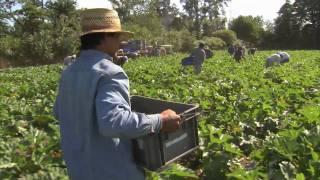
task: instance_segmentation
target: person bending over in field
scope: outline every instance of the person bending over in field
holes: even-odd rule
[[[280,64],[286,63],[289,62],[290,56],[287,52],[280,52],[276,53],[279,54],[281,58]]]
[[[271,66],[283,64],[289,62],[290,56],[288,53],[284,52],[279,52],[270,56],[266,59],[266,65],[264,66],[268,67],[272,67]]]
[[[257,48],[250,48],[248,51],[248,55],[250,55],[254,56],[257,50]]]
[[[239,63],[240,63],[240,60],[244,58],[245,53],[245,49],[241,46],[237,46],[235,49],[234,55],[234,59]]]
[[[193,64],[195,73],[198,74],[200,73],[202,69],[202,65],[204,61],[206,58],[206,53],[204,49],[204,43],[199,43],[199,47],[193,50],[193,51],[190,56],[191,57],[193,58]]]
[[[270,56],[266,59],[266,62],[265,67],[267,67],[267,68],[275,65],[279,65],[281,60],[281,58],[279,54],[274,54]]]
[[[206,59],[212,58],[214,56],[214,52],[208,48],[204,48],[205,53],[206,57]]]

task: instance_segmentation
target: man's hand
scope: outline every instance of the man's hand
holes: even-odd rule
[[[113,62],[118,65],[121,66],[122,66],[128,61],[128,57],[126,56],[114,56],[113,58]]]
[[[163,111],[160,115],[160,116],[162,123],[162,127],[161,131],[164,132],[172,132],[176,130],[180,127],[181,120],[180,116],[175,113],[177,112],[175,112],[170,109]]]

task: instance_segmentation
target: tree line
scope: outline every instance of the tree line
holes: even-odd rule
[[[144,39],[151,43],[157,42],[161,44],[173,44],[175,51],[190,51],[198,41],[204,41],[213,49],[223,49],[229,44],[242,44],[268,49],[320,49],[320,0],[296,0],[292,3],[288,0],[279,10],[279,15],[274,22],[265,22],[262,17],[240,16],[228,22],[224,11],[230,0],[180,0],[183,9],[171,4],[170,0],[110,0],[114,9],[118,11],[124,29],[135,32],[134,39]],[[30,65],[54,63],[60,61],[66,56],[77,52],[79,47],[80,21],[81,9],[77,9],[77,2],[73,0],[0,0],[0,57],[8,59],[12,65]]]

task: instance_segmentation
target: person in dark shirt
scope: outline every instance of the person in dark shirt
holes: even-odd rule
[[[243,47],[241,46],[237,46],[235,49],[234,55],[234,59],[238,62],[240,62],[240,60],[244,58],[245,51]]]
[[[228,52],[232,57],[234,55],[235,47],[236,46],[230,45],[228,47]]]

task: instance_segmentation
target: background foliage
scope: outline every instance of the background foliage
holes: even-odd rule
[[[160,173],[147,172],[149,179],[241,179],[314,179],[320,178],[320,112],[320,57],[319,51],[289,51],[292,58],[288,64],[264,69],[265,58],[275,52],[269,51],[259,51],[255,57],[249,57],[240,63],[235,62],[226,52],[218,51],[214,57],[205,61],[203,71],[200,75],[194,75],[192,67],[182,68],[179,61],[186,55],[181,54],[165,57],[142,58],[131,61],[123,66],[130,79],[131,94],[147,96],[160,99],[186,103],[198,103],[203,111],[199,120],[200,150],[174,165],[167,170]],[[0,70],[0,179],[67,179],[66,171],[59,145],[59,135],[58,122],[52,117],[52,108],[56,95],[59,77],[63,67],[59,65],[46,66]]]
[[[258,47],[262,49],[274,48],[287,49],[320,49],[320,5],[318,0],[310,0],[306,1],[296,0],[292,3],[288,0],[279,10],[279,17],[273,22],[265,22],[262,17],[240,16],[230,21],[227,29],[227,21],[224,14],[224,9],[230,0],[181,0],[182,9],[170,5],[170,0],[132,0],[128,1],[120,0],[112,0],[111,2],[119,14],[125,29],[135,32],[134,38],[146,40],[151,44],[156,41],[162,44],[174,44],[174,51],[190,52],[197,40],[209,41],[211,48],[218,49],[224,48],[229,44],[241,42],[250,47]],[[80,32],[79,15],[82,10],[76,8],[76,0],[0,0],[0,59],[6,59],[13,66],[21,66],[53,63],[62,61],[63,57],[77,53],[79,44],[78,36]]]

